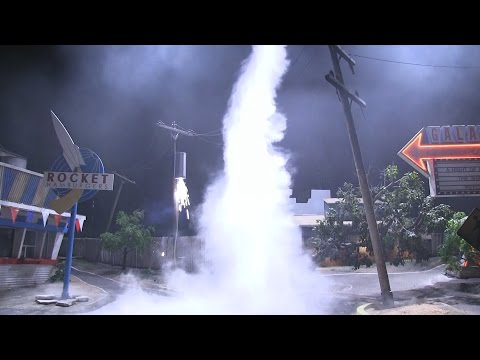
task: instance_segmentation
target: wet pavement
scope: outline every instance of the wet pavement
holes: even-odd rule
[[[480,314],[480,278],[463,279],[447,278],[444,274],[444,267],[434,261],[425,267],[411,265],[404,267],[388,267],[388,271],[396,287],[392,287],[395,303],[395,309],[384,309],[379,295],[378,280],[375,267],[353,271],[349,267],[320,269],[318,274],[335,279],[335,285],[330,295],[334,300],[334,306],[330,309],[329,314],[336,315],[351,315],[360,313],[370,315],[428,315],[447,315]],[[17,288],[0,291],[0,315],[61,315],[88,314],[112,302],[129,287],[140,287],[147,292],[164,295],[172,295],[162,284],[161,276],[149,273],[145,277],[138,276],[122,275],[120,269],[105,265],[97,265],[76,261],[72,270],[72,278],[70,288],[70,296],[88,296],[89,302],[76,303],[70,307],[62,307],[54,304],[44,305],[35,302],[36,295],[54,295],[59,297],[62,293],[63,282],[48,283],[32,287]]]

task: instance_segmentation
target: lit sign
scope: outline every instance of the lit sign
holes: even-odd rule
[[[464,143],[471,143],[480,142],[480,125],[456,125],[452,126],[433,126],[425,127],[424,129],[427,139],[430,144]]]
[[[423,128],[406,144],[398,154],[402,158],[419,172],[430,179],[430,191],[432,196],[463,196],[480,195],[480,126],[474,125],[454,125],[452,126],[431,126]]]

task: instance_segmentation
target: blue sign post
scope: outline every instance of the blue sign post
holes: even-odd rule
[[[75,230],[78,202],[89,200],[96,194],[98,190],[113,190],[113,186],[114,174],[105,174],[105,170],[102,162],[96,153],[88,149],[80,149],[73,141],[65,128],[56,115],[52,112],[52,118],[56,133],[63,150],[63,154],[53,163],[51,171],[45,173],[47,187],[52,188],[59,198],[52,201],[50,204],[53,210],[60,214],[70,209],[70,216],[68,226],[68,245],[65,266],[64,284],[61,298],[64,300],[70,298],[69,289],[74,243]]]
[[[78,203],[76,202],[71,209],[71,215],[69,220],[68,231],[68,246],[66,258],[65,269],[63,290],[61,299],[67,299],[70,297],[69,292],[69,286],[71,274],[71,266],[73,255],[74,240],[75,230],[75,225],[77,210]]]

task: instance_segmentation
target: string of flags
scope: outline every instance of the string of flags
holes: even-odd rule
[[[35,212],[27,210],[21,210],[26,212],[26,223],[34,223],[35,217]],[[15,223],[20,209],[9,206],[11,219],[13,223]],[[85,218],[76,218],[75,224],[75,228],[77,232],[83,231],[83,226]],[[43,209],[42,208],[41,213],[44,227],[46,226],[49,218],[50,214],[49,210]],[[54,220],[57,227],[59,228],[62,216],[58,214],[54,214]],[[2,208],[2,206],[0,203],[0,212]]]

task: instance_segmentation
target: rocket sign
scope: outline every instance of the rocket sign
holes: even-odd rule
[[[456,125],[452,126],[431,126],[421,129],[397,154],[423,175],[429,178],[431,195],[440,197],[463,196],[475,196],[480,195],[480,125]]]
[[[113,190],[114,174],[96,173],[84,172],[84,168],[88,169],[89,165],[85,160],[81,150],[73,141],[65,127],[52,110],[51,115],[56,134],[63,151],[62,155],[67,168],[72,171],[51,171],[44,172],[44,178],[46,178],[46,186],[55,190],[62,189],[71,189],[68,193],[61,195],[57,194],[59,198],[52,200],[49,205],[54,210],[59,214],[63,213],[69,209],[76,203],[81,200],[85,192],[96,190]],[[93,156],[93,152],[89,152],[87,159],[91,162],[96,160]]]

